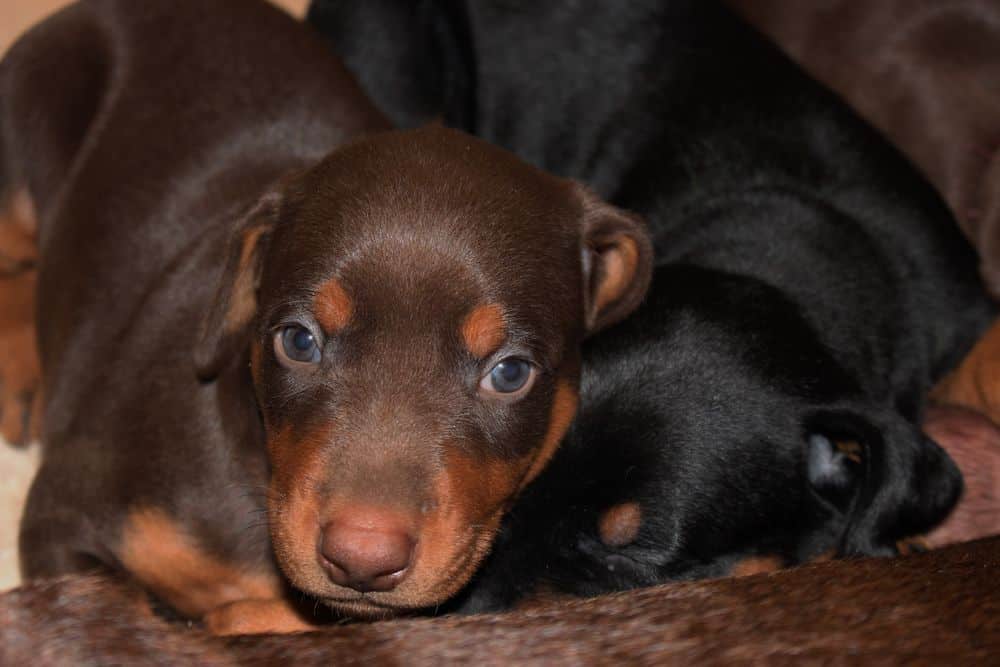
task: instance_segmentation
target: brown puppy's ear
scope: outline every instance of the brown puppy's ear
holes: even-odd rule
[[[229,242],[226,262],[216,294],[203,320],[199,340],[195,349],[194,358],[197,375],[202,380],[211,380],[245,347],[247,331],[257,311],[257,294],[262,268],[262,261],[280,208],[282,196],[275,190],[263,196],[236,227]]]
[[[651,279],[653,262],[653,248],[646,226],[641,218],[610,205],[582,186],[578,186],[584,209],[583,220],[583,261],[585,286],[584,293],[587,334],[592,334],[621,320],[635,310],[644,298]]]

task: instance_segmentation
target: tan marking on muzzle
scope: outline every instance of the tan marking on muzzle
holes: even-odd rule
[[[532,481],[548,464],[560,445],[575,415],[578,404],[578,394],[572,385],[568,381],[562,380],[558,382],[550,411],[549,426],[541,446],[521,484],[522,488]]]
[[[326,430],[320,429],[296,438],[292,427],[285,427],[268,436],[268,447],[271,463],[271,480],[269,488],[268,513],[274,552],[281,568],[299,587],[306,587],[308,580],[324,585],[326,576],[316,577],[312,571],[316,566],[316,542],[319,528],[321,496],[316,489],[322,463],[322,452],[327,440]]]

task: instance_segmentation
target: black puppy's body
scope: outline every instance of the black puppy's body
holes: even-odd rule
[[[611,201],[645,215],[655,236],[658,266],[647,302],[632,318],[592,340],[585,359],[580,413],[558,455],[512,510],[488,562],[453,608],[472,611],[505,607],[540,589],[586,595],[673,579],[725,574],[744,558],[761,555],[792,564],[832,551],[840,555],[894,552],[896,540],[923,532],[946,515],[959,495],[961,480],[950,458],[918,430],[923,397],[934,379],[956,362],[986,324],[992,311],[975,276],[975,260],[940,201],[889,146],[747,27],[711,1],[679,0],[620,3],[528,2],[341,2],[316,0],[309,15],[392,118],[413,125],[440,114],[446,121],[517,152],[547,170],[582,179]]]

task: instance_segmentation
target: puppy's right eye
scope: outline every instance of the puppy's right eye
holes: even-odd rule
[[[300,325],[291,325],[283,328],[276,333],[274,339],[274,347],[277,358],[285,365],[315,364],[320,361],[321,355],[318,342],[314,334],[308,329]]]
[[[537,370],[530,362],[514,357],[507,357],[498,362],[480,381],[479,387],[482,392],[489,396],[505,398],[509,400],[515,400],[524,396],[531,388],[537,375]]]

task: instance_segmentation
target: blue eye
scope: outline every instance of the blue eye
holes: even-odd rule
[[[512,394],[524,389],[534,377],[535,373],[534,366],[525,360],[510,357],[502,360],[494,366],[480,384],[482,388],[492,393],[503,394]]]
[[[284,328],[277,333],[275,341],[275,347],[280,359],[298,363],[314,364],[319,362],[321,356],[319,346],[315,336],[307,328],[297,325],[292,325]]]

